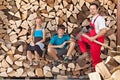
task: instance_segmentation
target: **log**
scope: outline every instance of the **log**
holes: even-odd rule
[[[114,72],[111,77],[115,80],[119,80],[120,78],[120,70],[118,70]]]
[[[2,62],[2,66],[3,68],[7,68],[11,66],[5,61],[7,60],[3,59]]]
[[[13,71],[13,68],[9,67],[8,69],[7,67],[7,73],[9,73]]]
[[[16,76],[20,77],[23,73],[23,71],[24,73],[23,68],[20,68],[16,70],[18,75]]]
[[[7,77],[8,77],[8,76],[6,72],[2,72],[1,71],[0,76]]]
[[[97,72],[93,72],[88,74],[90,80],[102,80],[99,73]]]
[[[69,63],[68,66],[68,68],[70,68],[74,69],[75,67],[74,63]]]
[[[39,77],[43,77],[43,75],[44,77],[43,72],[41,68],[38,68],[35,70],[35,74]]]
[[[35,77],[35,73],[32,71],[28,71],[27,74],[29,77]]]
[[[52,72],[56,74],[60,72],[59,69],[60,68],[54,67],[52,68]]]
[[[13,77],[17,77],[18,75],[16,71],[11,71],[13,72],[8,73],[8,76]]]
[[[120,56],[114,56],[114,58],[113,56],[114,60],[120,64]]]
[[[16,61],[14,62],[18,67],[19,65],[19,67],[23,65],[22,62],[23,61]]]
[[[108,64],[112,66],[117,67],[118,65],[118,63],[116,63],[115,59],[110,56],[108,56],[106,61],[105,64]]]
[[[66,69],[65,65],[61,64],[60,64],[56,67],[62,70],[66,70]]]
[[[102,63],[98,63],[95,68],[96,72],[100,73],[102,75],[103,79],[107,79],[111,77],[111,74],[105,65],[104,62],[100,62]]]
[[[13,59],[14,61],[13,55],[9,55],[6,57],[6,61],[11,65],[13,65]]]

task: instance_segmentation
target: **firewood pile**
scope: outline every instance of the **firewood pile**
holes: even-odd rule
[[[89,73],[88,75],[90,79],[91,80],[103,80],[101,79],[108,80],[119,80],[120,78],[120,46],[117,46],[117,50],[115,51],[111,51],[111,53],[109,53],[109,57],[108,55],[107,59],[102,62],[98,64],[97,65],[95,69],[96,69],[96,72]]]
[[[71,78],[73,74],[73,78],[78,77],[78,76],[92,72],[92,68],[90,63],[83,67],[80,67],[79,64],[74,61],[70,63],[66,64],[63,63],[56,67],[53,66],[53,61],[49,59],[45,56],[44,58],[40,58],[40,65],[38,66],[31,66],[28,64],[28,60],[26,58],[26,49],[25,51],[26,46],[29,42],[30,36],[30,31],[32,27],[34,24],[34,18],[39,15],[43,17],[44,23],[42,24],[46,29],[47,34],[46,37],[48,40],[55,31],[57,27],[57,25],[61,24],[65,25],[66,29],[66,33],[72,35],[78,32],[81,28],[82,27],[88,25],[90,16],[89,13],[89,7],[90,3],[94,1],[96,3],[100,5],[100,14],[105,17],[106,22],[106,26],[110,28],[111,30],[107,35],[105,40],[105,44],[113,48],[116,48],[116,28],[117,30],[116,21],[116,16],[117,10],[116,6],[117,0],[96,0],[98,1],[92,0],[0,0],[0,76],[5,77],[27,77],[25,76],[32,77],[52,77],[56,74],[58,78],[68,78],[68,74]],[[102,56],[101,54],[102,59],[106,59],[108,55],[108,53],[111,53],[111,50],[108,50],[104,47],[102,47]],[[75,49],[74,53],[79,53],[79,49],[77,46],[77,50]],[[111,56],[110,59],[114,59]],[[77,28],[77,30],[73,29]],[[46,41],[47,43],[50,41]]]

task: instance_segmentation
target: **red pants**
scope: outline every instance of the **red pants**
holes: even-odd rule
[[[95,68],[95,65],[101,61],[100,57],[101,49],[101,45],[95,43],[90,41],[84,37],[82,35],[79,41],[78,39],[78,42],[80,49],[82,53],[87,52],[86,43],[90,45],[90,51],[92,59],[93,65]],[[97,39],[98,41],[103,43],[104,41],[104,36],[103,36],[101,37],[100,37]],[[90,34],[87,35],[90,36]]]

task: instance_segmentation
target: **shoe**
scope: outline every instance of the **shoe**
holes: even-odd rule
[[[33,65],[38,65],[39,64],[38,61],[33,61]]]
[[[72,59],[71,59],[67,56],[64,57],[64,62],[67,63],[72,61]]]
[[[55,60],[54,63],[55,68],[56,67],[60,64],[61,64],[61,61],[59,60]]]

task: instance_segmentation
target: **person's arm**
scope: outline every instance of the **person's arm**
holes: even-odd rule
[[[100,31],[97,33],[98,34],[92,37],[90,37],[90,41],[93,41],[98,38],[104,35],[105,35],[106,31],[107,33],[107,28],[105,24],[105,19],[102,17],[98,17],[98,21],[96,21],[97,24]]]
[[[63,48],[64,46],[67,42],[65,41],[63,44],[59,45],[52,45],[50,42],[48,45],[49,48]]]
[[[49,48],[63,48],[66,43],[65,41],[64,43],[60,45],[56,45],[54,44],[56,40],[55,36],[53,36],[50,41],[48,45]]]
[[[31,37],[30,35],[31,40],[30,41],[34,43],[34,29],[31,29]]]
[[[93,41],[102,36],[105,35],[106,31],[107,33],[107,28],[104,28],[99,31],[101,32],[98,32],[98,34],[92,37],[90,37],[90,41]]]

